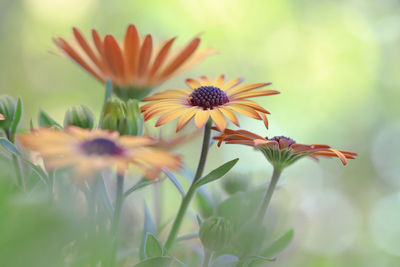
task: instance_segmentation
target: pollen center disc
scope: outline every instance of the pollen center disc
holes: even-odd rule
[[[229,102],[229,100],[225,92],[223,91],[219,88],[212,86],[203,86],[198,88],[191,93],[189,97],[190,104],[194,106],[198,106],[203,108],[204,110],[208,109],[212,109],[215,107],[220,106],[224,104]]]
[[[116,143],[111,140],[103,138],[96,138],[96,139],[85,141],[81,146],[82,150],[88,155],[121,155],[123,151],[123,149],[116,144]]]

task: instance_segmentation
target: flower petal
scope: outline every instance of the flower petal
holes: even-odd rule
[[[135,26],[131,24],[127,28],[124,40],[124,56],[127,75],[127,80],[132,81],[136,75],[138,62],[140,43],[140,39],[139,34]]]
[[[138,77],[142,77],[148,69],[148,66],[150,61],[152,50],[153,45],[152,44],[152,39],[151,35],[146,35],[146,36],[143,42],[142,46],[140,50],[138,67],[138,71],[137,73]]]
[[[212,119],[216,125],[218,129],[222,132],[225,130],[226,126],[226,121],[223,115],[219,109],[212,109],[214,110],[210,110],[210,114]]]
[[[201,129],[208,120],[210,115],[208,110],[197,109],[197,111],[195,115],[195,124],[198,129]]]

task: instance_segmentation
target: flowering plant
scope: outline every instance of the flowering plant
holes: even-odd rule
[[[0,97],[0,128],[3,134],[0,143],[14,165],[17,189],[27,195],[40,192],[52,207],[60,207],[72,200],[70,215],[88,227],[78,230],[71,230],[71,236],[57,242],[60,246],[57,253],[60,266],[200,266],[252,266],[275,259],[293,239],[293,230],[289,230],[273,243],[266,233],[266,214],[281,173],[300,158],[338,157],[345,166],[348,159],[355,159],[356,153],[332,148],[327,145],[297,143],[291,138],[280,136],[267,138],[243,129],[233,130],[226,127],[229,122],[239,126],[238,113],[259,121],[268,128],[267,110],[252,99],[279,94],[276,90],[264,89],[270,82],[244,84],[242,77],[227,81],[224,74],[212,79],[204,75],[197,79],[186,79],[187,89],[171,89],[151,94],[154,88],[213,53],[213,49],[199,50],[200,38],[196,37],[184,48],[175,52],[171,51],[175,37],[159,45],[153,45],[152,34],[141,38],[135,26],[130,25],[121,44],[111,34],[102,39],[96,30],[91,31],[93,42],[89,43],[78,29],[73,28],[74,38],[69,42],[62,38],[53,38],[63,54],[69,57],[105,86],[105,96],[97,124],[92,110],[85,106],[73,107],[66,112],[63,124],[59,123],[45,112],[40,110],[38,128],[31,122],[29,131],[21,130],[19,126],[23,111],[22,101],[5,95]],[[235,158],[204,175],[207,158],[213,139],[222,150],[221,143],[251,146],[262,153],[274,169],[267,189],[247,190],[247,181],[242,179],[227,185],[228,197],[223,201],[214,201],[201,193],[208,185],[226,176],[240,159]],[[178,189],[179,205],[170,207],[176,215],[164,224],[152,216],[146,204],[143,223],[136,220],[137,210],[129,217],[128,197],[136,202],[143,201],[138,189],[148,187],[154,190],[155,214],[161,205],[159,185],[163,180],[168,180]],[[188,172],[187,160],[180,153],[183,143],[195,140],[196,134],[183,136],[179,132],[193,120],[197,130],[203,133],[198,165],[194,173]],[[147,122],[157,116],[155,126],[159,127],[177,120],[176,135],[166,139],[154,137]],[[195,232],[186,235],[182,231],[184,219],[189,217],[188,208],[195,197],[201,203],[189,228]],[[190,185],[184,191],[180,176],[189,177]],[[128,227],[133,228],[132,236],[139,236],[140,241],[129,237]],[[195,249],[200,242],[204,248],[202,253]],[[66,196],[65,191],[73,192],[74,197]],[[131,182],[139,177],[137,184]]]

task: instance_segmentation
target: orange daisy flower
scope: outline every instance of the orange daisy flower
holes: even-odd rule
[[[157,141],[148,137],[124,136],[120,136],[118,132],[105,131],[97,129],[93,130],[84,129],[73,126],[69,126],[64,132],[58,130],[47,128],[41,128],[28,133],[18,135],[18,139],[22,146],[40,153],[44,160],[47,168],[52,169],[73,166],[76,172],[79,177],[90,177],[95,172],[114,167],[116,167],[118,173],[122,175],[132,166],[134,167],[150,179],[155,179],[163,168],[174,170],[179,168],[181,164],[180,158],[166,151],[152,147]]]
[[[283,168],[290,165],[299,159],[308,156],[317,160],[319,156],[326,157],[338,157],[345,166],[347,163],[347,159],[354,159],[357,153],[341,150],[334,149],[327,145],[317,144],[298,144],[293,139],[283,136],[276,136],[271,138],[263,137],[254,133],[244,130],[236,130],[226,129],[219,135],[213,138],[218,141],[218,146],[220,146],[223,141],[227,144],[239,144],[251,146],[261,151],[270,162],[275,166]],[[214,127],[212,128],[218,131],[220,130]],[[266,118],[264,115],[264,119],[266,122]]]
[[[280,92],[273,90],[254,90],[271,84],[269,83],[261,83],[238,85],[244,80],[240,78],[225,82],[225,75],[220,75],[213,81],[209,78],[205,76],[201,76],[199,81],[192,79],[187,79],[186,82],[190,89],[174,90],[169,90],[155,94],[142,100],[151,102],[140,107],[146,121],[162,113],[155,126],[162,125],[179,117],[177,132],[181,129],[194,117],[195,124],[199,129],[203,127],[210,117],[220,131],[224,131],[226,124],[226,117],[235,124],[240,125],[234,111],[256,119],[261,120],[260,114],[270,113],[254,101],[246,99],[248,98],[278,94]]]
[[[96,30],[92,30],[92,34],[93,44],[88,43],[85,38],[77,28],[73,28],[74,39],[70,42],[68,42],[62,38],[52,38],[56,45],[68,56],[97,79],[103,83],[110,78],[114,86],[114,92],[121,97],[125,99],[132,98],[140,99],[147,95],[151,89],[180,72],[189,68],[198,63],[207,56],[215,52],[215,50],[209,49],[197,51],[200,43],[200,38],[195,38],[186,45],[183,49],[176,51],[171,51],[171,48],[176,38],[172,38],[161,44],[153,44],[152,36],[149,34],[141,39],[135,25],[129,25],[126,31],[124,40],[120,45],[112,35],[106,35],[104,40]]]
[[[0,112],[0,120],[5,120],[4,114],[3,116]]]

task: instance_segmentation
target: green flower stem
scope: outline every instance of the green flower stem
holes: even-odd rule
[[[12,155],[12,159],[16,174],[17,177],[17,181],[18,185],[23,189],[24,193],[26,189],[25,187],[25,184],[23,175],[20,162],[16,155]]]
[[[183,219],[187,209],[194,194],[196,190],[195,183],[201,178],[205,165],[209,148],[211,132],[211,126],[213,121],[209,120],[206,125],[204,131],[203,141],[201,153],[197,169],[193,180],[188,190],[181,203],[180,207],[169,234],[167,240],[164,247],[168,250],[172,245],[175,239]]]
[[[276,167],[274,165],[273,173],[268,188],[258,212],[257,219],[260,223],[262,221],[265,215],[272,197],[273,193],[275,189],[280,176],[282,171],[282,168]]]
[[[212,260],[213,254],[213,252],[207,249],[205,249],[204,253],[204,257],[202,267],[209,267]]]
[[[115,266],[116,256],[118,241],[118,229],[124,197],[124,176],[118,174],[117,177],[116,201],[115,206],[113,218],[111,226],[111,232],[113,240],[113,244],[111,258],[111,262],[110,266]]]

